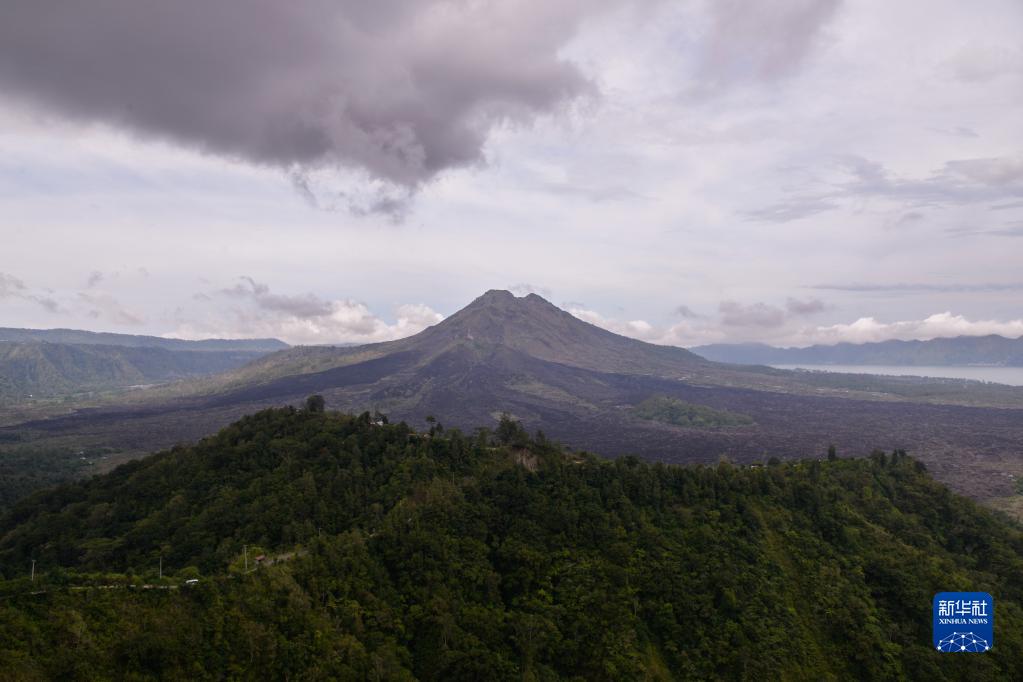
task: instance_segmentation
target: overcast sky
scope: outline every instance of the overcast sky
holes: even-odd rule
[[[1007,1],[735,0],[660,2],[656,0],[237,0],[140,3],[135,0],[4,0],[0,6],[0,326],[77,328],[190,337],[276,336],[292,343],[368,342],[408,335],[449,315],[490,287],[537,293],[584,319],[637,338],[678,345],[753,340],[786,345],[993,333],[1023,336],[1023,2]]]

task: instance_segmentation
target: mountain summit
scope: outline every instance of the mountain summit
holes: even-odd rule
[[[676,376],[685,374],[691,366],[706,363],[699,356],[680,348],[650,344],[616,334],[579,319],[536,294],[518,297],[506,290],[490,290],[450,317],[414,336],[394,343],[403,350],[416,350],[429,357],[457,346],[471,348],[485,356],[487,351],[503,349],[545,361],[600,371],[622,372]]]

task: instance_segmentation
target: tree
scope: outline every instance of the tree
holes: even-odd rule
[[[308,397],[305,402],[305,409],[311,413],[323,413],[325,409],[325,400],[322,395],[316,394]]]
[[[497,439],[501,444],[510,445],[517,447],[526,447],[529,443],[529,435],[519,421],[512,419],[512,417],[506,413],[502,413],[496,432]]]

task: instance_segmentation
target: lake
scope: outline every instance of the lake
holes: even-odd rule
[[[801,364],[781,364],[772,366],[781,369],[802,369],[841,373],[948,378],[967,379],[1018,386],[1023,386],[1023,367],[963,366],[909,366],[867,365],[823,365]]]

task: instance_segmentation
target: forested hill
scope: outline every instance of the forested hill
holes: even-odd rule
[[[246,418],[192,447],[182,447],[122,466],[108,475],[39,493],[19,503],[0,524],[0,669],[13,679],[210,679],[264,677],[274,679],[859,679],[1023,679],[1023,531],[948,491],[903,453],[876,454],[869,459],[796,462],[759,467],[678,467],[565,452],[505,419],[494,434],[482,430],[470,437],[435,426],[426,434],[360,417],[325,412],[313,401],[308,409],[271,409]],[[996,598],[995,648],[978,656],[941,654],[930,647],[931,598],[941,590],[988,591]],[[36,559],[36,583],[25,575]],[[161,556],[165,579],[156,579]]]
[[[233,350],[173,350],[162,347],[147,347],[37,342],[0,342],[0,403],[24,401],[29,398],[70,397],[83,393],[178,380],[183,378],[210,375],[239,367],[265,355],[267,351]]]
[[[288,344],[274,338],[256,339],[209,339],[191,340],[141,335],[137,335],[69,329],[48,329],[0,328],[0,342],[22,343],[41,342],[66,344],[156,348],[163,348],[169,350],[212,351],[243,351],[267,353],[289,348]]]

